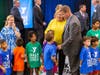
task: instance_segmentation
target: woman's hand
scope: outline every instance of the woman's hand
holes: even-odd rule
[[[15,32],[16,37],[18,37],[18,38],[22,35],[17,31],[15,29],[14,33]]]
[[[16,30],[16,26],[15,23],[12,23],[12,27],[14,30],[15,31]]]

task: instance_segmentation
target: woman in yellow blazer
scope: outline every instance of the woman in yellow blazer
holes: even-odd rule
[[[57,44],[58,45],[62,43],[62,37],[64,30],[64,28],[66,24],[66,20],[64,18],[64,12],[63,11],[59,9],[59,10],[56,11],[54,17],[55,15],[55,18],[51,20],[49,24],[48,25],[48,26],[45,31],[45,35],[46,34],[48,30],[53,30],[54,32],[54,40]]]

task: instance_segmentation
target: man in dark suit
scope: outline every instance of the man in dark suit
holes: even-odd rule
[[[92,20],[96,19],[100,20],[100,7],[99,0],[92,0],[92,4],[94,7],[93,11]]]
[[[89,18],[87,13],[86,12],[86,5],[83,4],[79,6],[80,11],[79,9],[79,11],[75,13],[76,17],[78,18],[81,24],[81,30],[82,36],[85,36],[87,32],[89,29]]]
[[[44,18],[42,12],[40,5],[41,5],[41,0],[34,0],[35,2],[35,6],[33,8],[33,16],[34,20],[33,18],[34,22],[34,30],[36,31],[37,35],[37,39],[42,45],[43,41],[43,39],[44,33],[43,35],[44,31],[44,27],[46,23],[44,22]]]
[[[14,16],[16,26],[18,27],[21,33],[22,38],[24,38],[24,34],[25,36],[24,32],[26,31],[24,31],[23,18],[22,20],[21,15],[18,8],[20,5],[19,0],[15,0],[14,3],[14,5],[10,12],[10,14]]]
[[[63,49],[64,54],[69,57],[69,63],[71,71],[71,75],[79,75],[79,56],[81,44],[82,39],[81,34],[81,26],[79,21],[77,17],[71,13],[71,11],[69,7],[69,6],[64,5],[62,8],[63,11],[64,9],[67,21],[67,23],[64,30],[63,37],[63,43],[60,45],[58,45],[58,49]]]

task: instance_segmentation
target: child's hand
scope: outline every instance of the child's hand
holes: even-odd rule
[[[25,55],[23,53],[21,56],[22,59],[25,59]]]
[[[44,69],[44,65],[41,65],[40,67],[40,71],[43,71]]]
[[[58,62],[54,63],[57,65],[55,66],[58,66]]]
[[[3,66],[2,69],[3,73],[6,73],[6,70]]]

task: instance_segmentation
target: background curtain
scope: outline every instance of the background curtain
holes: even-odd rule
[[[4,25],[6,18],[9,14],[11,8],[13,4],[13,1],[11,0],[0,0],[0,31],[1,29]]]
[[[52,18],[53,18],[55,10],[56,5],[58,4],[62,4],[70,6],[73,13],[79,10],[79,8],[78,8],[80,4],[86,4],[87,8],[87,12],[90,14],[90,12],[91,0],[42,0],[42,6],[40,7],[42,7],[45,19],[45,20],[48,24]],[[89,16],[90,16],[91,15],[89,15]]]

